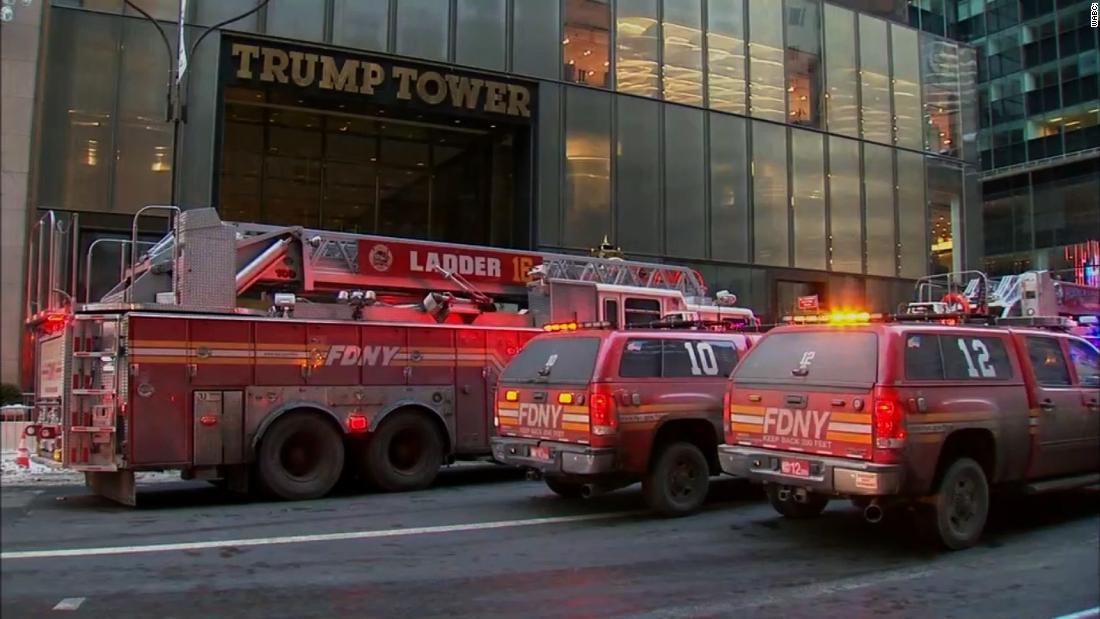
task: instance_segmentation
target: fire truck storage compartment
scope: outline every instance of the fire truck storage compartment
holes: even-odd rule
[[[557,323],[568,322],[592,322],[599,321],[598,287],[590,282],[553,281],[549,283],[551,304],[549,322]]]
[[[244,462],[243,423],[243,391],[195,391],[193,405],[193,431],[194,435],[193,462],[194,466],[212,466],[224,464],[238,464]]]

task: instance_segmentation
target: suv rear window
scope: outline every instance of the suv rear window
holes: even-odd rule
[[[728,377],[738,361],[738,352],[734,342],[725,340],[653,339],[629,339],[624,346],[618,376],[626,378],[658,378]]]
[[[734,374],[735,380],[763,383],[783,383],[843,385],[848,384],[873,384],[877,379],[877,337],[874,333],[855,331],[818,331],[804,332],[790,331],[765,336],[748,354]]]
[[[549,337],[530,341],[503,371],[502,381],[518,383],[532,383],[539,382],[588,384],[592,378],[600,345],[600,337]]]
[[[915,332],[905,334],[905,376],[909,380],[1008,380],[1014,376],[1003,338],[990,336],[958,335],[941,335]]]

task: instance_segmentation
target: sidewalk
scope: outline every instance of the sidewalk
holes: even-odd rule
[[[0,485],[7,487],[12,486],[37,486],[84,485],[84,475],[80,472],[53,468],[32,460],[29,468],[25,469],[17,466],[15,462],[17,454],[16,450],[5,450],[0,453]],[[179,471],[136,473],[136,482],[163,482],[180,480]]]

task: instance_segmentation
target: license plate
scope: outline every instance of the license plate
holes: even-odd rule
[[[781,459],[780,464],[782,474],[803,477],[810,477],[810,464],[808,460],[798,459]]]
[[[534,459],[546,460],[550,460],[550,453],[548,447],[530,447],[529,456]]]

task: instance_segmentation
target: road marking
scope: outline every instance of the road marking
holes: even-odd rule
[[[97,556],[164,552],[182,550],[196,550],[231,547],[242,547],[300,543],[369,539],[510,528],[602,520],[628,517],[644,513],[636,510],[631,511],[537,518],[395,529],[354,531],[350,532],[195,542],[190,542],[129,546],[0,552],[0,560],[6,560]]]
[[[84,597],[78,597],[76,598],[64,598],[54,606],[52,610],[69,611],[75,611],[82,605],[86,598]]]
[[[1100,606],[1056,617],[1053,619],[1083,619],[1096,617],[1100,617]]]

